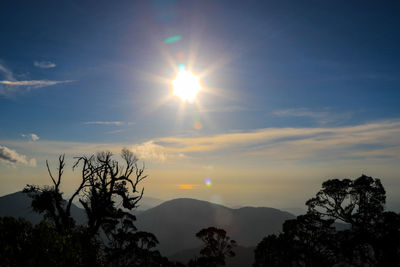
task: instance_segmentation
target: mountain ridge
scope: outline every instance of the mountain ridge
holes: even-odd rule
[[[195,248],[200,246],[201,242],[195,238],[195,234],[202,229],[212,226],[224,229],[231,238],[237,241],[240,246],[253,247],[266,235],[280,232],[284,221],[296,218],[293,214],[273,208],[265,207],[244,207],[237,209],[233,209],[222,205],[200,200],[189,198],[177,198],[165,202],[155,207],[145,211],[137,215],[137,226],[140,230],[154,233],[160,241],[159,250],[167,256],[185,249]]]
[[[159,241],[159,245],[157,248],[162,254],[168,256],[184,250],[199,248],[202,244],[194,235],[202,229],[213,226],[226,230],[228,236],[237,241],[239,246],[248,247],[254,247],[267,235],[281,232],[283,221],[296,218],[293,214],[273,208],[267,207],[243,207],[236,209],[231,208],[218,204],[191,198],[179,198],[166,201],[154,207],[144,211],[134,210],[137,220],[135,224],[139,231],[145,231],[153,233]],[[21,217],[35,224],[39,222],[44,216],[33,212],[30,206],[31,200],[27,195],[20,191],[0,197],[0,217],[3,216]],[[73,204],[71,212],[73,216],[78,223],[83,223],[86,218],[84,210],[79,208]]]
[[[31,207],[31,198],[26,194],[21,191],[18,191],[13,193],[5,195],[0,197],[0,217],[6,217],[6,216],[25,219],[29,221],[33,224],[39,223],[43,218],[43,214],[35,213]],[[83,224],[86,220],[86,215],[83,209],[80,208],[73,204],[71,206],[71,214],[72,216],[78,224]]]

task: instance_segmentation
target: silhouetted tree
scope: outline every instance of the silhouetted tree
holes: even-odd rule
[[[385,191],[379,179],[363,175],[355,180],[345,179],[341,180],[337,179],[328,180],[322,184],[322,188],[315,197],[307,201],[308,210],[307,214],[300,216],[293,220],[286,221],[283,226],[283,232],[277,236],[268,236],[259,243],[255,251],[255,266],[259,267],[264,266],[400,266],[400,215],[393,212],[385,212]],[[349,223],[350,229],[338,231],[332,226],[335,221]]]
[[[373,229],[383,213],[386,198],[384,189],[379,179],[376,179],[363,175],[355,180],[345,179],[341,180],[337,179],[328,180],[322,184],[322,189],[317,193],[315,197],[306,202],[310,212],[316,213],[328,218],[337,219],[350,224],[352,227],[362,231],[368,231]]]
[[[261,267],[265,266],[272,267],[292,267],[293,258],[294,254],[292,252],[291,244],[285,239],[283,235],[269,235],[264,237],[262,241],[258,244],[254,252],[255,254],[255,258],[254,267]]]
[[[293,220],[288,220],[283,223],[283,238],[289,242],[291,247],[296,253],[292,253],[293,262],[298,264],[300,266],[327,266],[332,262],[333,254],[331,247],[331,245],[334,239],[335,229],[332,225],[334,221],[332,220],[325,220],[316,214],[308,213],[309,214],[302,215]]]
[[[283,225],[283,232],[277,236],[275,235],[268,236],[259,243],[255,251],[255,261],[254,266],[329,266],[333,260],[334,254],[331,248],[335,231],[333,225],[333,220],[324,220],[315,214],[310,213],[299,216],[295,219],[285,221]]]
[[[315,197],[307,201],[306,204],[309,208],[309,213],[317,214],[325,218],[337,220],[350,224],[352,229],[338,233],[335,239],[339,241],[336,249],[337,261],[344,262],[347,264],[369,264],[373,266],[379,265],[385,253],[382,249],[382,240],[390,241],[384,229],[388,227],[386,218],[388,218],[385,211],[384,212],[386,199],[385,192],[380,180],[364,175],[354,180],[346,179],[341,180],[337,179],[328,180],[322,184],[322,189],[317,193]],[[399,225],[395,220],[391,220],[392,226],[398,229]],[[399,249],[399,242],[391,242],[391,246]]]
[[[136,207],[143,194],[143,189],[139,192],[137,189],[139,183],[148,176],[143,174],[145,168],[138,168],[137,163],[138,159],[128,149],[123,149],[121,155],[126,165],[122,168],[117,160],[113,160],[111,152],[101,152],[96,155],[88,157],[84,156],[78,157],[73,169],[82,163],[81,178],[80,184],[68,201],[64,201],[63,194],[60,190],[60,186],[64,167],[65,167],[64,156],[59,157],[58,175],[56,180],[53,175],[46,160],[46,163],[53,185],[41,187],[34,185],[28,185],[24,190],[32,199],[32,208],[39,213],[44,213],[45,217],[55,224],[57,230],[62,231],[74,226],[74,222],[71,216],[71,206],[75,197],[79,196],[79,201],[83,206],[86,212],[88,219],[88,231],[93,235],[98,234],[100,227],[107,233],[117,225],[120,219],[126,218],[134,221],[136,217],[129,212]],[[129,178],[132,174],[136,175],[133,179]]]
[[[375,242],[375,253],[379,266],[400,266],[400,215],[393,212],[384,212],[381,217],[379,221],[377,226],[377,230],[375,234],[376,239]]]
[[[169,264],[168,260],[162,257],[158,251],[152,250],[159,242],[153,234],[144,232],[138,232],[134,224],[136,218],[132,213],[143,195],[144,189],[138,190],[139,183],[147,177],[144,173],[144,167],[139,168],[137,164],[138,159],[128,149],[123,149],[121,155],[125,164],[121,165],[118,161],[114,160],[111,152],[100,152],[95,155],[78,157],[73,167],[75,169],[81,166],[81,179],[80,184],[68,200],[64,200],[60,187],[62,180],[62,176],[65,165],[63,156],[59,156],[58,172],[57,177],[53,176],[47,160],[46,164],[52,182],[52,186],[43,186],[27,185],[24,190],[32,199],[32,206],[35,212],[43,213],[45,218],[52,224],[59,235],[71,236],[77,235],[89,241],[89,244],[97,244],[105,237],[108,241],[102,245],[103,251],[98,250],[99,261],[94,265],[99,265],[101,261],[107,261],[110,266],[159,266],[161,262],[165,265]],[[79,201],[83,206],[87,216],[87,225],[77,227],[70,213],[72,203],[75,198],[79,198]],[[83,250],[90,247],[83,246]],[[101,234],[103,238],[99,239]]]
[[[62,232],[72,228],[75,226],[75,222],[71,216],[71,212],[70,212],[73,199],[79,194],[84,185],[84,181],[81,184],[69,200],[65,201],[63,197],[63,194],[60,190],[61,179],[65,165],[64,161],[65,157],[64,155],[59,157],[57,176],[55,179],[51,171],[47,159],[46,162],[47,169],[52,182],[52,186],[45,186],[41,187],[34,185],[28,185],[24,188],[23,192],[27,193],[32,199],[31,205],[34,211],[40,213],[44,213],[44,217],[54,224],[58,232]]]
[[[160,262],[164,261],[161,255],[158,251],[153,250],[159,242],[153,234],[147,232],[137,231],[136,230],[129,220],[123,220],[121,227],[115,229],[112,234],[112,238],[110,239],[110,243],[106,250],[108,261],[111,266],[160,266]]]
[[[236,241],[230,239],[230,237],[226,235],[226,231],[225,230],[213,227],[209,227],[201,230],[195,236],[204,242],[204,247],[200,250],[201,257],[193,260],[192,259],[188,266],[224,266],[226,257],[234,257],[235,255],[233,248],[236,247]]]
[[[75,169],[82,162],[82,191],[80,192],[82,196],[79,201],[83,206],[88,217],[88,229],[93,235],[97,234],[100,228],[108,235],[111,229],[114,229],[120,220],[127,220],[134,221],[136,217],[129,212],[137,207],[137,203],[142,197],[144,188],[139,192],[137,189],[138,184],[148,176],[143,174],[145,168],[138,168],[137,163],[138,159],[128,149],[123,149],[121,155],[127,166],[121,167],[118,161],[112,159],[112,152],[102,152],[90,157],[83,156],[78,158],[74,166]],[[129,178],[132,174],[136,174],[133,179]]]

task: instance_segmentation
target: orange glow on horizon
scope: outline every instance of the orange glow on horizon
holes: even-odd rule
[[[193,189],[198,185],[194,184],[177,184],[176,186],[180,189]]]

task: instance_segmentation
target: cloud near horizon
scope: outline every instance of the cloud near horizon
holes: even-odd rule
[[[40,139],[39,136],[33,133],[29,133],[31,134],[21,134],[22,137],[28,139],[30,141],[34,141],[32,142],[37,141]]]
[[[279,128],[268,128],[244,132],[228,133],[199,137],[163,137],[149,140],[142,143],[133,144],[81,143],[77,142],[41,141],[40,146],[33,148],[34,143],[2,142],[13,146],[26,149],[30,147],[37,153],[64,153],[76,156],[106,150],[119,154],[123,147],[127,147],[142,160],[167,164],[184,161],[196,164],[202,169],[212,161],[213,169],[219,162],[224,161],[228,163],[234,158],[250,162],[260,161],[265,162],[294,162],[313,161],[326,162],[347,160],[351,164],[352,160],[371,160],[371,162],[379,162],[383,160],[389,164],[391,160],[400,161],[400,120],[377,122],[351,126],[335,127]]]
[[[321,160],[327,160],[347,158],[351,159],[372,158],[376,159],[389,158],[400,158],[400,121],[384,121],[353,126],[337,127],[297,128],[267,128],[249,132],[230,133],[201,137],[165,137],[148,141],[141,146],[141,154],[151,153],[153,158],[161,156],[166,159],[180,154],[191,157],[201,156],[206,153],[211,157],[218,157],[224,152],[228,155],[263,157],[275,160],[302,160],[306,159]]]
[[[36,166],[36,160],[33,158],[28,160],[26,156],[18,153],[14,150],[10,149],[6,146],[0,145],[0,161],[2,161],[8,164],[12,165],[19,164],[34,167]]]

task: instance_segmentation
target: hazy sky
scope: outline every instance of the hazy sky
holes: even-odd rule
[[[29,1],[1,1],[0,34],[0,195],[21,190],[25,184],[45,184],[50,181],[45,168],[46,158],[54,165],[58,155],[65,152],[68,159],[63,188],[68,195],[78,182],[79,174],[71,171],[74,156],[108,150],[117,153],[124,147],[131,149],[145,162],[149,177],[144,185],[146,195],[159,198],[192,197],[230,205],[257,205],[279,207],[299,207],[316,192],[327,178],[355,178],[363,174],[381,178],[388,193],[389,207],[400,204],[400,5],[397,1],[261,1],[127,1]],[[171,95],[171,80],[181,63],[200,75],[204,89],[193,103],[184,103]],[[208,177],[212,185],[204,184]],[[172,42],[165,41],[175,36]]]

